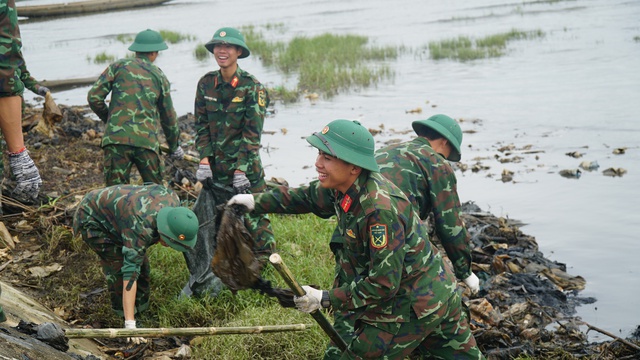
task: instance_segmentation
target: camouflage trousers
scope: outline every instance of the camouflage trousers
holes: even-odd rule
[[[131,168],[135,165],[142,179],[143,183],[151,183],[162,184],[164,167],[159,155],[154,151],[149,149],[133,146],[112,144],[104,147],[104,162],[103,169],[106,186],[121,184],[129,184],[130,180]]]
[[[336,314],[336,329],[349,345],[348,350],[338,356],[339,350],[332,342],[325,353],[325,359],[403,359],[407,357],[429,359],[485,359],[478,347],[469,327],[468,315],[466,309],[462,303],[458,291],[449,300],[434,313],[419,320],[412,311],[410,322],[378,323],[372,323],[361,321],[355,321],[355,326],[350,327],[349,322],[353,323],[353,313]],[[348,338],[350,330],[354,332]]]
[[[81,232],[84,242],[99,256],[102,269],[107,281],[107,287],[109,292],[112,309],[120,316],[124,316],[122,300],[124,289],[128,282],[123,284],[123,277],[122,268],[124,260],[122,252],[122,245],[118,245],[112,242],[106,237],[88,237],[86,232],[83,228]],[[146,254],[137,279],[137,287],[135,303],[135,314],[140,313],[148,309],[149,305],[150,291],[150,268],[149,261]]]

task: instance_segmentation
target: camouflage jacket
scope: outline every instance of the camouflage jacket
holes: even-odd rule
[[[425,220],[432,211],[434,215],[435,231],[454,267],[456,277],[461,280],[471,275],[471,264],[470,237],[460,216],[460,202],[456,187],[457,181],[453,170],[445,159],[433,150],[426,138],[419,137],[410,141],[390,146],[377,150],[376,159],[382,174],[402,190],[419,211],[420,219]]]
[[[160,209],[165,206],[175,207],[180,206],[180,201],[177,195],[171,190],[156,184],[147,185],[116,185],[92,191],[86,194],[78,206],[73,221],[74,234],[79,234],[81,229],[86,232],[87,238],[96,243],[108,243],[122,246],[124,261],[122,271],[124,280],[131,279],[134,273],[139,274],[142,263],[147,249],[158,242],[160,238],[157,229],[156,217]]]
[[[26,68],[26,64],[21,51],[22,44],[15,6],[15,0],[0,0],[0,96],[9,96],[22,95],[25,87],[36,93],[40,86]]]
[[[178,148],[179,132],[178,123],[170,93],[170,83],[160,68],[156,66],[144,55],[140,55],[133,58],[121,59],[108,66],[88,92],[88,101],[91,108],[106,125],[102,146],[114,144],[134,146],[149,149],[159,153],[159,134],[161,126],[171,153]],[[111,100],[108,108],[105,102],[106,97],[111,91]]]
[[[198,83],[195,102],[195,123],[196,135],[195,144],[201,158],[209,157],[214,180],[223,184],[229,184],[236,169],[245,172],[249,180],[253,183],[264,177],[264,171],[259,153],[261,144],[261,138],[266,110],[269,100],[266,90],[254,76],[238,68],[234,77],[228,83],[224,81],[219,71],[212,71],[203,76]]]
[[[412,205],[401,191],[378,173],[371,173],[364,171],[345,194],[323,188],[315,180],[305,187],[297,188],[280,187],[268,192],[255,194],[255,212],[296,213],[312,213],[324,217],[333,214],[337,216],[337,226],[330,245],[336,257],[337,280],[329,293],[331,304],[336,311],[354,311],[359,319],[372,322],[408,322],[412,309],[420,319],[434,312],[453,295],[456,288],[455,279],[451,269],[443,260],[437,249],[430,244],[426,228],[420,221]]]

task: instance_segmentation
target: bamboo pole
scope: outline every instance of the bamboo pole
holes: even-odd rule
[[[145,337],[150,338],[172,336],[195,336],[218,335],[241,334],[252,334],[293,331],[302,331],[306,330],[312,326],[311,324],[291,324],[289,325],[273,325],[259,326],[237,327],[204,327],[182,328],[144,328],[130,329],[118,328],[96,329],[65,329],[65,336],[68,338],[112,338],[135,337]]]
[[[304,290],[295,279],[293,275],[283,261],[280,255],[274,252],[269,258],[271,263],[281,275],[286,283],[292,290],[295,295],[302,296],[306,294]],[[341,337],[319,310],[316,310],[310,313],[310,314],[335,344],[343,351],[347,350],[347,345]]]

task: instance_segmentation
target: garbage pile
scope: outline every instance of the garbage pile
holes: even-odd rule
[[[475,203],[463,203],[463,219],[471,236],[473,264],[473,270],[481,280],[481,291],[470,299],[470,291],[465,291],[466,303],[470,310],[472,331],[481,349],[488,359],[511,359],[523,355],[538,359],[551,359],[596,358],[601,359],[640,358],[640,349],[637,338],[628,342],[582,321],[576,315],[576,306],[596,302],[595,298],[579,296],[579,292],[584,289],[586,282],[584,278],[566,273],[566,264],[548,260],[539,250],[535,238],[525,234],[519,229],[520,223],[484,212]],[[581,328],[601,332],[619,341],[599,343],[589,343],[585,332]],[[430,234],[437,244],[437,235]]]

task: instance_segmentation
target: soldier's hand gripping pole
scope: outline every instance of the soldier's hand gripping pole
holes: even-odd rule
[[[275,253],[268,257],[271,263],[282,277],[283,279],[291,289],[296,296],[303,296],[307,293],[304,290],[295,279],[279,254]],[[340,350],[345,351],[347,348],[347,344],[340,336],[324,316],[320,310],[316,310],[310,313],[310,314],[323,330]]]

